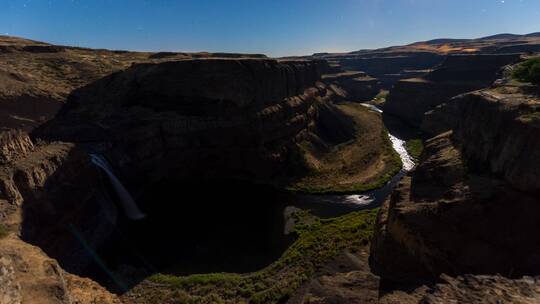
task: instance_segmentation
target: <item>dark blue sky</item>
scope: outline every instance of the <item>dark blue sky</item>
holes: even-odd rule
[[[540,0],[213,0],[174,1],[168,0],[0,0],[0,33],[60,44],[102,48],[138,50],[216,51],[264,53],[275,56],[308,54],[325,51],[348,51],[402,44],[435,38],[471,38],[506,32],[519,34],[540,31]]]

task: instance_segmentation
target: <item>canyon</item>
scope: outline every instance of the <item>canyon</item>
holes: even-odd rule
[[[303,57],[271,58],[258,54],[143,52],[98,50],[55,45],[0,35],[0,303],[409,303],[494,302],[537,303],[540,299],[540,267],[537,212],[540,192],[539,87],[512,78],[512,69],[540,50],[539,34],[470,39],[441,39],[397,47],[340,54],[321,53]],[[131,216],[122,203],[128,198],[142,213]],[[412,141],[423,142],[423,151],[403,150]],[[97,167],[91,155],[98,155],[102,165]]]

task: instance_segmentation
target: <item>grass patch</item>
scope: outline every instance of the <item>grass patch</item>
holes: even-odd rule
[[[527,60],[521,63],[517,66],[513,72],[512,76],[516,79],[523,82],[527,82],[535,84],[540,84],[540,57],[536,57]]]
[[[9,232],[7,228],[7,227],[3,226],[5,225],[0,224],[0,239],[1,239],[7,236]]]
[[[528,123],[540,121],[540,112],[533,112],[531,113],[525,114],[519,117],[520,120]]]
[[[420,160],[419,159],[424,149],[423,141],[420,139],[411,139],[406,142],[406,146],[405,147],[410,155],[416,160]]]
[[[287,299],[322,266],[338,255],[345,249],[353,251],[360,249],[368,244],[373,232],[377,209],[352,213],[335,219],[321,219],[317,218],[310,224],[298,225],[294,228],[298,238],[278,261],[258,272],[247,274],[239,274],[221,273],[194,275],[182,277],[158,274],[148,278],[151,282],[160,284],[160,291],[156,293],[165,299],[172,299],[179,303],[279,303]],[[312,215],[303,212],[299,217]],[[141,293],[145,290],[136,290],[135,293]],[[152,301],[161,301],[153,296]]]
[[[386,101],[387,98],[389,94],[389,91],[387,90],[380,90],[380,92],[373,98],[373,102],[377,105],[383,105]]]
[[[384,186],[389,181],[402,169],[402,162],[398,153],[394,150],[388,134],[388,130],[384,129],[381,135],[383,144],[381,148],[381,153],[385,156],[386,167],[383,173],[382,173],[375,179],[369,183],[345,185],[313,186],[308,184],[296,185],[287,187],[286,190],[297,193],[308,194],[356,194],[380,188]],[[315,171],[313,174],[317,174]]]

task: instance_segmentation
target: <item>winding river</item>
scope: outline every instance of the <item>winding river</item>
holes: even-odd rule
[[[330,217],[339,216],[353,211],[376,208],[380,206],[392,191],[396,185],[405,174],[414,168],[415,164],[412,158],[405,147],[405,141],[392,134],[388,134],[394,149],[399,155],[403,164],[402,170],[397,174],[384,186],[380,188],[360,194],[348,195],[298,195],[291,203],[292,206],[309,210],[314,214],[320,217]],[[382,114],[384,112],[379,108],[370,104],[362,103],[362,105],[374,111]]]
[[[322,218],[337,217],[354,211],[377,208],[382,204],[402,177],[415,166],[405,147],[405,142],[394,134],[389,134],[393,147],[401,157],[403,168],[385,186],[365,193],[352,195],[297,195],[261,186],[232,181],[194,181],[176,180],[172,177],[156,184],[136,200],[142,210],[129,211],[135,207],[130,203],[124,206],[128,216],[119,217],[114,234],[106,245],[98,248],[96,254],[101,261],[88,269],[84,275],[91,277],[111,288],[124,290],[150,274],[157,272],[178,275],[218,272],[234,272],[239,273],[259,270],[278,259],[295,240],[294,236],[288,233],[291,227],[290,216],[294,209],[308,210],[313,214]],[[371,105],[363,104],[372,110],[381,113],[380,109]],[[107,169],[106,163],[98,162],[99,167]],[[136,269],[137,276],[131,271],[124,273],[125,269]],[[130,217],[143,219],[133,221]],[[111,272],[119,275],[111,276]],[[182,190],[179,196],[179,186]],[[143,211],[146,217],[142,218]]]

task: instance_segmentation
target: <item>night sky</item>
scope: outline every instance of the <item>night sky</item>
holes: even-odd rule
[[[472,38],[501,33],[512,33],[521,34],[540,31],[540,0],[269,0],[208,0],[185,1],[159,0],[32,0],[20,1],[0,0],[0,34],[23,37],[58,44],[101,48],[158,51],[210,51],[263,53],[273,56],[302,55],[325,51],[347,51],[403,44],[436,38]]]

